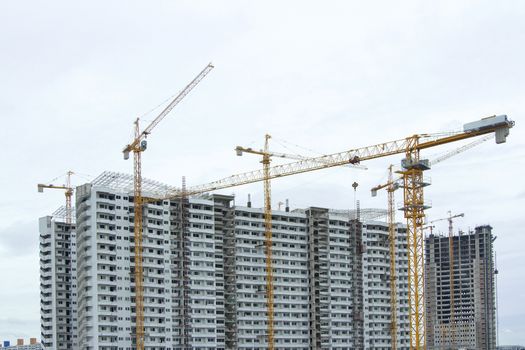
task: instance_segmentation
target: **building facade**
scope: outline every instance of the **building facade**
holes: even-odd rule
[[[215,200],[195,198],[185,201],[160,201],[147,204],[143,210],[143,250],[145,341],[146,349],[220,349],[225,347],[224,278],[222,235],[215,234],[215,228],[222,225],[221,201],[218,195]],[[79,348],[84,350],[131,350],[135,344],[134,236],[134,212],[133,198],[129,193],[129,176],[117,174],[104,174],[93,182],[77,188],[76,197],[77,218],[78,326]],[[144,183],[145,194],[161,185],[147,180]],[[128,181],[123,187],[118,181]]]
[[[76,237],[74,224],[67,224],[61,215],[45,216],[39,220],[40,243],[40,294],[41,336],[42,346],[46,349],[64,350],[69,349],[77,349],[76,288]]]
[[[364,349],[391,349],[391,327],[390,278],[390,259],[388,226],[385,222],[373,221],[363,222],[362,230],[364,247],[363,260],[364,324]],[[396,261],[397,321],[397,349],[410,349],[408,290],[408,265],[406,231],[406,226],[397,224],[396,229]]]
[[[150,201],[143,209],[143,246],[145,341],[147,350],[202,349],[259,349],[267,347],[266,264],[264,242],[265,233],[263,209],[237,205],[233,196],[214,194],[175,200]],[[281,349],[390,349],[390,306],[388,228],[386,222],[370,220],[373,216],[363,217],[364,223],[354,219],[353,212],[311,207],[304,209],[272,211],[272,247],[275,347]],[[132,176],[105,172],[92,182],[76,188],[76,264],[78,348],[84,350],[130,350],[134,348],[135,319],[134,288],[134,214]],[[398,349],[408,349],[408,326],[406,232],[404,226],[398,225],[397,257]],[[144,195],[153,197],[171,188],[149,180],[143,180]]]
[[[426,300],[428,345],[430,349],[447,349],[451,348],[478,349],[496,349],[495,295],[495,276],[492,226],[477,226],[473,232],[453,236],[452,241],[453,264],[450,260],[450,246],[449,237],[430,235],[426,240]]]

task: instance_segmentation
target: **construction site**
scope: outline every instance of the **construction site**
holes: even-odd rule
[[[496,349],[496,315],[495,268],[492,227],[487,224],[466,232],[454,233],[453,221],[464,213],[428,221],[424,211],[432,207],[423,194],[430,182],[426,175],[437,164],[488,141],[498,144],[505,143],[515,123],[505,115],[492,116],[464,124],[462,130],[434,134],[422,133],[363,147],[315,157],[274,152],[270,149],[271,135],[265,135],[262,148],[236,146],[235,154],[259,157],[261,167],[195,186],[165,184],[142,176],[142,158],[157,126],[214,68],[210,62],[145,128],[135,119],[133,140],[122,149],[124,159],[133,158],[133,175],[106,171],[87,183],[72,186],[73,171],[68,171],[64,184],[48,183],[37,184],[39,192],[55,189],[65,192],[66,205],[53,214],[40,219],[40,268],[41,340],[43,349],[122,350],[234,349]],[[384,192],[384,201],[377,200],[377,208],[362,208],[356,199],[352,209],[318,207],[315,202],[306,207],[294,207],[292,198],[272,206],[272,182],[278,178],[339,167],[364,167],[371,159],[393,157],[386,182],[370,189],[373,197]],[[223,191],[251,183],[261,183],[264,195],[262,207],[253,206],[251,198],[238,198]],[[433,159],[424,157],[424,151],[457,142],[459,146]],[[449,234],[432,232],[436,221],[449,221]],[[394,196],[398,189],[402,200],[397,206]],[[272,161],[279,158],[287,161],[274,165]],[[353,182],[354,193],[360,184]]]

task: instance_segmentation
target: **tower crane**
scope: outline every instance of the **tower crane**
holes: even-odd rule
[[[144,199],[142,195],[141,154],[146,150],[147,146],[146,138],[152,131],[169,113],[175,106],[179,104],[182,100],[214,67],[210,62],[161,112],[142,132],[140,132],[139,119],[135,119],[135,137],[133,141],[124,147],[123,151],[124,159],[129,159],[130,152],[133,152],[134,160],[134,234],[135,292],[136,330],[135,334],[136,338],[136,350],[144,350],[144,302],[143,273],[142,244],[143,208]]]
[[[372,196],[375,197],[380,189],[386,188],[388,195],[387,215],[388,219],[389,235],[390,272],[391,312],[391,347],[395,350],[397,347],[397,303],[396,280],[396,255],[395,234],[396,230],[395,225],[395,207],[394,192],[400,188],[400,182],[404,179],[401,177],[393,180],[393,165],[389,165],[388,179],[387,183],[375,187],[371,189]],[[489,134],[474,141],[445,153],[430,161],[430,165],[435,165],[456,155],[472,148],[494,137],[494,135]],[[421,229],[430,228],[432,233],[433,226],[426,226]]]
[[[429,223],[433,223],[446,220],[448,221],[449,247],[449,274],[450,296],[450,312],[449,321],[450,343],[452,349],[456,344],[455,337],[456,339],[455,326],[455,310],[454,287],[454,255],[453,232],[453,219],[461,217],[464,217],[464,213],[452,215],[451,211],[448,211],[448,217],[434,220]]]
[[[45,184],[37,184],[38,192],[42,193],[44,190],[44,188],[53,189],[59,189],[65,191],[66,203],[66,224],[72,224],[72,201],[73,189],[71,186],[71,176],[75,173],[72,171],[68,171],[66,174],[66,184],[61,185]]]

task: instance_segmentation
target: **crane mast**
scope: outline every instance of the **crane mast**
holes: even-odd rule
[[[67,188],[65,193],[66,201],[66,223],[71,225],[72,221],[72,201],[73,189],[71,186],[71,175],[73,174],[72,170],[67,172],[66,181],[66,188]]]
[[[134,260],[135,266],[134,270],[135,286],[135,315],[136,313],[135,328],[136,350],[144,350],[145,342],[144,311],[143,263],[142,255],[143,251],[142,243],[143,237],[143,205],[146,202],[142,196],[141,153],[145,151],[147,146],[146,138],[151,132],[169,113],[214,67],[210,62],[169,104],[142,132],[140,130],[138,117],[135,122],[134,140],[123,149],[124,159],[129,159],[129,152],[133,152],[134,164]]]
[[[424,257],[423,252],[424,238],[423,229],[425,213],[424,212],[425,208],[423,188],[424,186],[423,173],[424,167],[421,166],[420,159],[419,138],[414,138],[412,147],[408,147],[406,154],[407,165],[402,173],[403,174],[404,216],[407,221],[407,239],[408,275],[409,324],[410,340],[410,345],[411,349],[426,349],[425,326],[424,274]]]
[[[266,265],[266,292],[268,317],[268,350],[274,350],[274,315],[273,292],[273,278],[272,255],[272,229],[271,194],[271,185],[269,173],[270,164],[269,147],[268,142],[269,144],[270,135],[266,134],[265,137],[264,153],[262,162],[264,171],[264,211],[265,231]]]
[[[396,279],[396,233],[395,210],[395,203],[394,192],[396,189],[396,184],[394,184],[392,166],[390,164],[389,169],[388,181],[389,185],[387,190],[388,196],[388,217],[389,239],[390,269],[390,292],[391,314],[391,346],[392,350],[397,350],[397,302]]]
[[[394,180],[393,175],[393,165],[388,166],[388,179],[386,184],[379,185],[371,189],[372,196],[376,196],[378,190],[386,188],[388,196],[387,201],[387,221],[389,232],[389,244],[390,266],[390,299],[391,321],[391,325],[390,329],[391,335],[391,347],[393,350],[397,350],[397,305],[396,270],[396,234],[395,211],[395,199],[394,192],[399,188],[398,179]]]
[[[134,163],[134,249],[134,261],[135,265],[134,269],[135,283],[135,298],[136,330],[136,350],[144,350],[144,300],[143,290],[143,251],[142,242],[143,210],[142,186],[141,163],[141,154],[144,149],[136,147],[133,149]],[[135,122],[135,137],[140,138],[139,120],[138,117]]]
[[[272,221],[270,167],[271,157],[276,154],[280,157],[284,157],[287,155],[269,152],[269,139],[272,137],[266,133],[265,138],[264,149],[260,151],[255,150],[238,146],[236,148],[237,155],[241,156],[243,152],[262,155],[263,172],[264,198],[264,213],[265,235],[265,240],[264,244],[265,250],[266,278],[266,285],[267,321],[267,345],[269,350],[274,350],[274,317],[273,278],[272,255],[272,248],[273,244],[272,239]]]

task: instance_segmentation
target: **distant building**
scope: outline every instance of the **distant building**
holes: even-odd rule
[[[427,345],[429,349],[463,348],[468,349],[496,349],[495,296],[495,288],[492,226],[478,226],[474,231],[467,234],[460,234],[453,237],[453,266],[452,270],[453,282],[451,286],[450,279],[449,238],[444,236],[432,235],[427,238],[425,246],[426,252],[426,289]],[[451,308],[451,299],[455,308]]]
[[[10,341],[3,341],[0,345],[0,349],[5,350],[42,350],[44,349],[40,343],[38,343],[36,338],[30,338],[29,344],[24,344],[24,339],[18,339],[17,341],[17,345],[12,345],[11,346]]]

